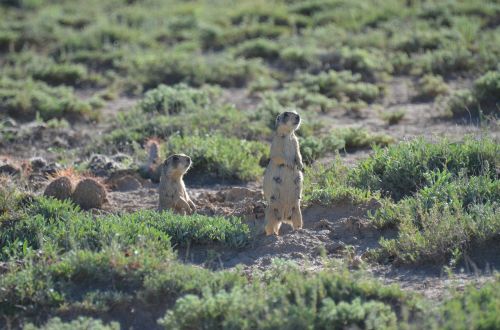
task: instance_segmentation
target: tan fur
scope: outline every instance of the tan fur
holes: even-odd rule
[[[284,112],[277,117],[276,122],[276,131],[272,141],[271,148],[270,161],[265,171],[263,188],[265,197],[267,204],[265,215],[266,219],[266,234],[269,235],[273,234],[278,235],[281,224],[284,222],[292,225],[294,229],[302,228],[303,223],[300,207],[300,202],[302,191],[303,176],[301,170],[303,167],[298,140],[294,132],[300,126],[300,116],[294,112]]]
[[[159,210],[170,209],[179,214],[192,214],[195,210],[195,205],[190,198],[187,192],[183,181],[183,177],[191,165],[191,160],[188,156],[181,154],[176,154],[167,158],[161,167],[161,172],[159,190]]]
[[[160,147],[158,139],[151,138],[146,142],[145,147],[148,157],[147,163],[141,165],[140,172],[143,177],[151,179],[154,182],[159,182],[160,177],[161,173]]]

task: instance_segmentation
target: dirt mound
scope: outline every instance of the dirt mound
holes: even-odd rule
[[[214,215],[235,216],[240,217],[247,221],[254,221],[264,217],[264,211],[265,207],[262,192],[256,189],[251,189],[243,187],[232,187],[214,192],[205,190],[198,192],[195,191],[193,200],[199,208],[198,213],[209,215]]]

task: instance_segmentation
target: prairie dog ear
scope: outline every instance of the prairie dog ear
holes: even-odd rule
[[[276,118],[275,122],[275,126],[277,129],[281,120],[282,114],[279,114]]]

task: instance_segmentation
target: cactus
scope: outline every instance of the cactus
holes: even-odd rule
[[[83,209],[86,210],[94,208],[101,208],[104,203],[107,202],[107,198],[106,189],[104,185],[95,179],[91,178],[83,178],[77,185],[74,191],[71,199]]]
[[[44,191],[44,195],[46,196],[55,198],[59,200],[63,200],[71,198],[74,190],[74,186],[73,182],[70,177],[66,176],[59,176],[51,181],[47,186]]]

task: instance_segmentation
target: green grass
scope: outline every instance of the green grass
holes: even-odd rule
[[[60,251],[69,251],[73,249],[83,249],[98,250],[113,242],[120,245],[137,244],[143,240],[151,240],[159,247],[169,250],[171,244],[179,245],[220,243],[232,247],[241,247],[248,243],[249,235],[249,228],[237,218],[226,219],[219,217],[208,217],[197,215],[186,217],[178,216],[168,212],[161,213],[150,211],[141,211],[136,213],[124,215],[112,215],[93,218],[90,214],[82,212],[69,201],[59,201],[51,199],[39,198],[24,212],[19,213],[17,221],[11,222],[6,221],[2,223],[2,231],[0,238],[2,245],[1,258],[5,260],[12,256],[25,254],[32,250],[41,248],[46,244]],[[1,194],[4,199],[10,199],[10,192],[6,191]]]

